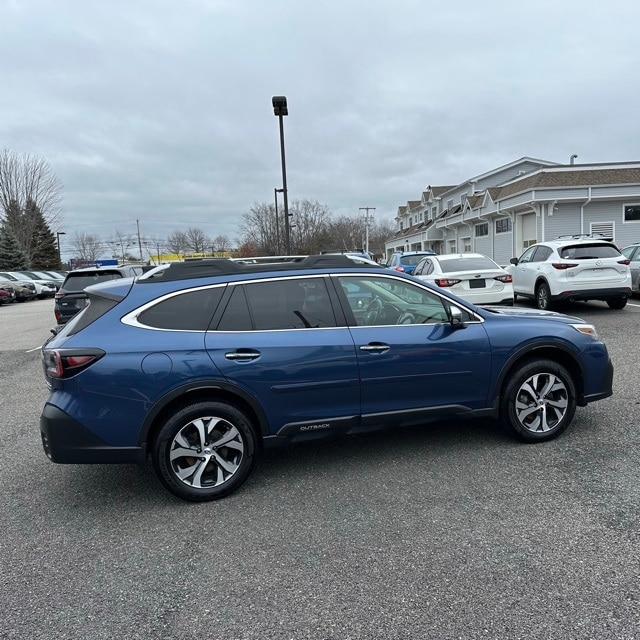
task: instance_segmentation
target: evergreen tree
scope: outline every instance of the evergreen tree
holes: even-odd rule
[[[26,255],[22,250],[15,236],[5,223],[0,229],[0,270],[23,270],[29,267]]]
[[[36,270],[60,269],[61,267],[56,242],[56,238],[48,226],[39,208],[35,206],[30,214],[33,220],[33,233],[31,245],[33,249],[31,260],[30,268]]]

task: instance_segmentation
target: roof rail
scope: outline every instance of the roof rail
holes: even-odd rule
[[[576,234],[562,235],[557,237],[557,239],[579,239],[584,238],[603,239],[607,239],[602,234],[597,233],[593,234]]]
[[[170,263],[166,268],[161,267],[140,277],[138,281],[142,283],[188,279],[204,277],[279,271],[338,268],[375,267],[372,265],[357,263],[346,255],[335,254],[296,256],[287,262],[263,263],[245,263],[225,258],[207,258],[185,262]]]

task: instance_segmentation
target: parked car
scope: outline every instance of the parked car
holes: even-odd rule
[[[57,292],[64,281],[64,276],[61,275],[55,272],[45,271],[30,271],[39,278],[47,279],[53,282],[56,287]]]
[[[621,254],[630,261],[630,270],[632,283],[631,285],[633,292],[640,294],[640,243],[635,243],[622,249]]]
[[[611,309],[624,309],[631,292],[631,278],[628,259],[623,256],[615,244],[599,236],[574,235],[561,237],[555,240],[536,244],[530,247],[518,258],[512,258],[507,270],[513,277],[514,297],[521,296],[534,299],[539,309],[550,309],[554,303],[596,300],[605,301]]]
[[[31,280],[23,279],[6,272],[0,272],[0,281],[9,283],[14,289],[16,296],[16,300],[19,302],[23,302],[27,300],[31,300],[37,297],[37,293],[36,284]]]
[[[424,256],[433,255],[437,253],[427,250],[425,251],[395,252],[390,255],[385,264],[386,267],[393,270],[406,273],[411,276],[415,267]]]
[[[42,299],[54,296],[56,292],[56,285],[51,279],[41,278],[31,271],[10,271],[7,273],[21,280],[31,281],[35,284],[36,294],[39,299]]]
[[[9,276],[9,274],[4,274],[5,278],[0,278],[0,286],[4,285],[8,285],[13,289],[15,296],[15,300],[19,302],[23,302],[27,300],[33,300],[36,296],[35,284],[28,282],[18,280]]]
[[[485,255],[477,253],[464,253],[460,254],[446,254],[424,257],[414,269],[413,276],[438,287],[443,288],[456,295],[475,304],[482,304],[513,305],[513,295],[512,276],[496,263]]]
[[[6,283],[0,282],[0,305],[7,304],[15,301],[16,299],[15,291],[12,285]]]
[[[523,441],[540,442],[556,437],[570,425],[576,408],[612,395],[613,365],[593,326],[567,315],[522,308],[476,307],[416,279],[378,266],[358,265],[345,256],[311,256],[301,261],[267,265],[239,263],[224,259],[177,263],[157,268],[140,277],[108,281],[87,288],[89,304],[42,347],[43,371],[51,392],[39,420],[45,454],[56,463],[144,463],[149,453],[162,484],[178,497],[193,501],[216,500],[244,484],[262,447],[334,435],[451,418],[493,417]]]
[[[84,289],[88,286],[102,282],[119,279],[138,276],[152,268],[141,265],[125,265],[123,266],[110,266],[90,267],[73,270],[67,273],[62,284],[55,295],[54,314],[58,325],[63,325],[88,304],[88,299]]]

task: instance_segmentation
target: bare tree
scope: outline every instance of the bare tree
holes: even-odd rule
[[[188,247],[188,243],[185,232],[175,230],[168,235],[165,244],[169,252],[179,256],[184,254]]]
[[[251,246],[256,247],[259,254],[266,255],[276,255],[280,253],[278,246],[278,236],[281,239],[280,246],[284,246],[284,227],[281,221],[280,225],[282,233],[278,234],[276,223],[276,217],[274,205],[263,203],[254,202],[249,212],[243,214],[240,225],[240,229],[242,234],[241,245]]]
[[[0,224],[6,224],[15,235],[22,249],[30,262],[37,249],[37,228],[42,226],[42,221],[51,230],[60,225],[62,217],[62,184],[45,160],[29,154],[20,155],[5,148],[0,154]]]
[[[327,206],[313,200],[294,201],[289,209],[289,213],[293,214],[291,218],[292,226],[290,236],[292,253],[309,254],[316,253],[325,248],[328,240],[328,231],[331,214]]]
[[[82,262],[93,263],[99,258],[102,253],[103,242],[95,235],[82,232],[75,232],[71,239],[71,246],[75,254],[76,262]]]
[[[135,245],[133,234],[124,232],[120,230],[116,229],[112,237],[107,242],[108,246],[110,247],[112,256],[124,263],[130,260],[137,260],[133,258],[128,250]]]
[[[232,244],[230,239],[225,235],[219,235],[212,239],[212,244],[214,252],[223,254],[230,251],[232,248]]]
[[[210,239],[202,229],[194,227],[189,227],[185,233],[188,249],[195,253],[205,253],[211,245]]]

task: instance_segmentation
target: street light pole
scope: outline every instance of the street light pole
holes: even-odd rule
[[[62,232],[58,231],[57,233],[56,231],[57,245],[59,263],[62,264],[61,257],[60,236],[62,235],[66,235],[66,232]]]
[[[280,255],[280,236],[279,223],[278,202],[277,193],[281,193],[285,190],[282,189],[274,188],[275,213],[276,225],[276,255]]]
[[[285,249],[286,255],[290,255],[290,226],[288,204],[288,193],[286,175],[285,148],[284,141],[283,116],[288,116],[287,100],[285,96],[274,96],[272,99],[272,105],[274,109],[274,113],[279,119],[280,144],[281,152],[282,176],[282,182],[283,186],[282,191],[284,199],[285,227]]]

